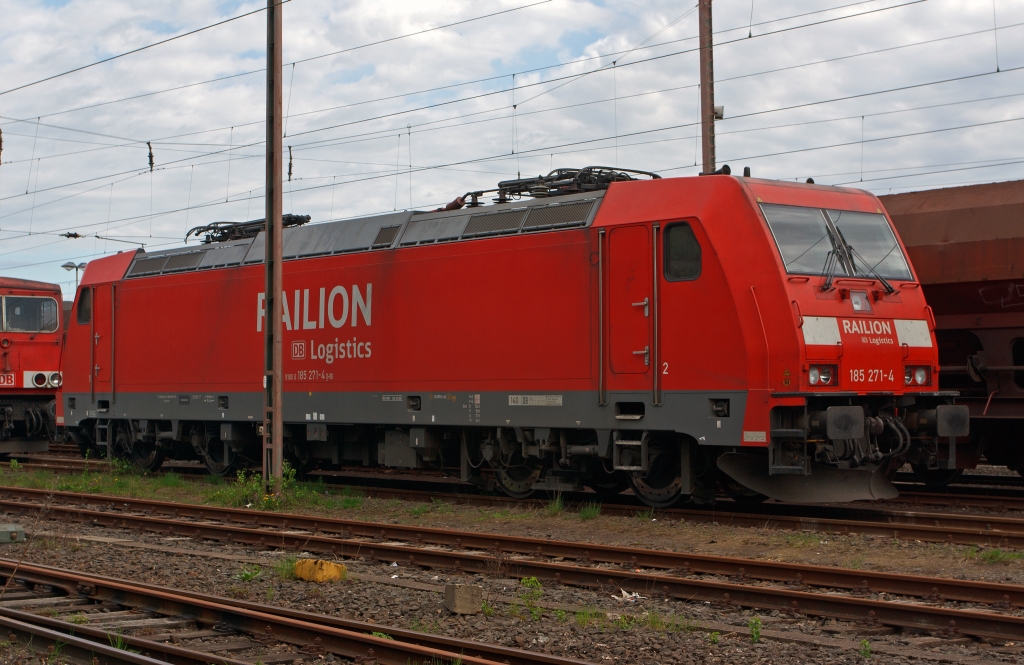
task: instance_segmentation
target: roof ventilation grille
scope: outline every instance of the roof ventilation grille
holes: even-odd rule
[[[528,211],[526,208],[490,214],[472,215],[462,237],[471,237],[502,234],[516,232],[520,227]]]
[[[585,224],[594,203],[593,200],[577,203],[552,205],[532,208],[523,228],[524,231],[531,231]]]
[[[400,225],[383,227],[379,230],[372,244],[372,248],[377,249],[390,247],[397,235],[401,227]]]

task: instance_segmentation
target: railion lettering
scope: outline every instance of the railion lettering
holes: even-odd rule
[[[865,319],[845,320],[842,321],[843,332],[847,334],[874,335],[892,335],[892,330],[891,322]]]
[[[359,285],[352,285],[350,290],[343,286],[335,286],[328,292],[327,288],[321,287],[318,294],[314,291],[311,302],[310,289],[294,289],[291,307],[287,292],[281,293],[282,311],[282,322],[286,331],[323,329],[329,326],[338,330],[347,324],[357,328],[360,317],[368,328],[372,323],[372,283],[367,283],[362,291]],[[263,324],[266,317],[265,292],[260,292],[257,297],[257,313],[256,332],[262,332]]]

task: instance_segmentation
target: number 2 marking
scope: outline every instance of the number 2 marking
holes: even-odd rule
[[[662,374],[666,376],[669,372],[668,373],[669,363],[664,361],[663,365],[663,369]]]

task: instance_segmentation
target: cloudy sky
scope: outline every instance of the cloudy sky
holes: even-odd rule
[[[291,157],[284,211],[311,215],[314,222],[404,209],[436,207],[469,190],[491,188],[503,178],[544,173],[558,166],[610,165],[684,177],[698,173],[697,7],[692,1],[467,0],[292,0],[284,6],[284,100]],[[0,131],[0,274],[60,283],[70,295],[75,276],[59,267],[144,244],[151,249],[180,245],[187,229],[210,221],[262,218],[265,11],[111,61],[22,88],[43,79],[262,8],[261,3],[109,0],[0,0]],[[715,0],[716,104],[724,105],[726,119],[718,123],[718,161],[760,177],[848,184],[881,193],[1024,178],[1024,0]],[[156,164],[150,173],[148,141]]]

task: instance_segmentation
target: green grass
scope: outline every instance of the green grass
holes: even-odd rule
[[[1024,558],[1024,554],[1017,552],[1007,552],[997,548],[980,551],[975,547],[971,546],[966,553],[967,558],[977,559],[985,563],[1007,563],[1013,561],[1018,561]]]
[[[811,545],[818,545],[822,537],[818,534],[800,532],[787,535],[785,538],[786,543],[793,547],[803,547]]]
[[[256,579],[261,576],[262,570],[259,565],[251,564],[246,564],[241,567],[238,573],[235,574],[233,578],[237,580],[248,582]]]
[[[385,633],[377,631],[374,631],[370,633],[373,636],[384,639],[393,640],[393,637]]]
[[[411,516],[416,517],[420,517],[430,512],[431,512],[432,506],[425,504],[420,504],[409,508],[408,512]]]
[[[561,493],[556,493],[555,497],[549,501],[546,507],[546,512],[548,516],[554,517],[560,515],[563,511],[565,507],[564,501]]]
[[[295,568],[298,558],[292,555],[288,555],[281,558],[273,564],[273,569],[276,575],[281,579],[295,579]]]
[[[579,517],[583,520],[589,520],[597,518],[601,512],[601,504],[596,502],[587,502],[579,509]]]
[[[155,479],[154,483],[157,487],[168,488],[181,488],[186,486],[189,483],[177,473],[173,472],[167,472]]]
[[[654,508],[649,508],[644,510],[638,510],[635,514],[636,518],[641,521],[648,522],[654,519]]]
[[[70,615],[68,618],[67,616],[67,621],[77,625],[81,625],[89,623],[89,619],[86,614],[81,612]]]
[[[863,638],[860,643],[860,648],[859,652],[862,657],[866,659],[870,659],[872,654],[872,649],[870,645],[869,640]]]
[[[607,618],[606,612],[591,608],[586,608],[576,612],[574,616],[575,623],[581,628],[585,628],[592,624],[599,623],[603,623]]]

